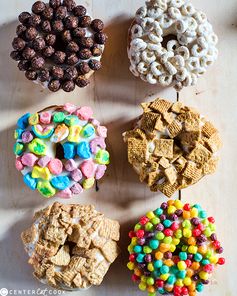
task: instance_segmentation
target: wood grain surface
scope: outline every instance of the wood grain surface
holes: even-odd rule
[[[6,288],[10,290],[37,289],[45,289],[44,285],[37,282],[32,276],[32,269],[27,263],[27,258],[20,240],[20,232],[30,225],[33,212],[56,200],[46,200],[37,193],[30,190],[24,185],[21,174],[15,170],[12,148],[14,143],[13,132],[17,118],[25,112],[35,112],[49,105],[70,102],[80,105],[90,105],[94,110],[96,118],[108,127],[108,146],[111,156],[111,162],[106,175],[100,183],[98,192],[91,190],[71,199],[70,203],[91,203],[111,218],[118,219],[121,224],[121,238],[120,245],[122,252],[120,256],[112,266],[100,287],[81,292],[82,296],[120,296],[144,296],[130,280],[130,272],[126,269],[128,240],[127,233],[143,213],[156,208],[166,199],[162,194],[150,192],[144,184],[139,183],[138,177],[127,162],[126,151],[121,134],[132,127],[132,121],[142,112],[139,103],[158,97],[162,97],[175,101],[178,96],[173,88],[162,89],[156,86],[151,86],[132,76],[128,69],[129,65],[126,51],[127,31],[136,10],[143,4],[143,0],[105,0],[77,1],[87,7],[90,14],[105,21],[109,40],[103,58],[103,68],[93,76],[91,84],[85,89],[76,89],[73,93],[67,94],[62,91],[54,94],[26,80],[23,74],[18,70],[14,61],[10,60],[9,55],[17,21],[17,17],[20,12],[29,10],[34,0],[1,0],[0,5],[0,167],[0,215],[1,219],[0,236],[0,288]],[[227,265],[218,268],[213,277],[212,284],[207,286],[202,295],[207,296],[236,296],[235,287],[237,259],[236,253],[237,247],[236,232],[237,192],[236,180],[237,176],[237,139],[236,135],[237,123],[237,78],[237,0],[193,0],[194,5],[207,13],[209,19],[219,37],[219,59],[198,82],[197,86],[184,89],[180,94],[180,100],[186,104],[197,108],[201,113],[214,122],[221,132],[224,145],[221,154],[221,160],[217,171],[214,175],[206,177],[197,184],[181,192],[182,201],[199,202],[208,210],[209,214],[215,216],[218,229],[218,235],[224,246]],[[76,296],[76,292],[63,294]]]

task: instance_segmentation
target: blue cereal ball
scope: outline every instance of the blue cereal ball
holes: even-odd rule
[[[83,159],[87,159],[91,157],[91,153],[89,143],[85,141],[80,142],[77,146],[77,153],[79,157]]]
[[[70,179],[66,176],[59,176],[52,178],[51,183],[53,187],[57,189],[62,190],[67,189],[65,188],[69,187],[70,183]]]
[[[37,179],[33,178],[32,179],[31,173],[27,173],[29,174],[24,175],[23,180],[26,185],[32,190],[35,190],[37,186]]]
[[[63,144],[64,156],[65,159],[73,159],[75,157],[76,153],[75,145],[71,143],[67,142]]]
[[[28,120],[31,114],[29,113],[24,114],[22,117],[19,118],[17,122],[17,126],[22,129],[24,129],[29,125]]]

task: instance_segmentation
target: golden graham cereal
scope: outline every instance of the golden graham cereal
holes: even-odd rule
[[[215,172],[217,166],[218,160],[217,152],[221,146],[221,141],[217,130],[214,125],[192,108],[185,106],[180,102],[173,103],[159,98],[154,101],[147,103],[142,103],[143,113],[133,130],[128,131],[123,134],[124,140],[127,144],[128,160],[140,177],[140,182],[146,182],[152,191],[160,191],[170,198],[177,190],[185,188],[197,182],[204,176]]]
[[[25,249],[30,258],[28,262],[34,267],[34,275],[38,280],[55,288],[66,290],[75,290],[86,289],[93,285],[100,285],[110,266],[118,256],[119,250],[117,243],[120,236],[120,226],[118,222],[107,218],[102,214],[96,211],[92,205],[65,205],[56,202],[52,205],[40,211],[35,213],[33,225],[21,234]]]
[[[99,122],[93,116],[92,108],[85,106],[81,108],[69,103],[60,106],[51,106],[33,114],[28,113],[19,118],[15,132],[15,139],[14,152],[16,156],[16,160],[15,165],[17,170],[23,174],[23,182],[32,190],[37,190],[43,196],[47,198],[56,196],[63,198],[68,198],[94,186],[97,181],[103,176],[109,163],[109,154],[106,150],[105,140],[107,136],[107,130],[105,126],[101,126]]]
[[[155,211],[151,211],[141,218],[129,235],[131,242],[128,248],[129,254],[129,261],[127,265],[128,269],[132,271],[132,280],[138,284],[139,289],[148,293],[148,296],[165,295],[183,296],[186,295],[194,296],[203,290],[205,285],[209,284],[210,279],[214,270],[215,266],[225,264],[225,259],[219,255],[224,251],[221,244],[217,239],[215,221],[213,217],[208,217],[207,212],[199,205],[184,204],[179,200],[170,200],[161,204]]]

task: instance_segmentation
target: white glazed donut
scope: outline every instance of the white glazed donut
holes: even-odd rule
[[[213,64],[217,58],[218,52],[216,46],[218,39],[206,17],[205,13],[195,9],[193,5],[187,0],[147,0],[144,6],[138,9],[135,19],[132,24],[129,33],[128,55],[131,63],[130,69],[133,74],[140,77],[143,80],[152,84],[158,83],[164,86],[173,85],[179,92],[184,86],[195,85],[198,77],[205,73],[208,67]]]

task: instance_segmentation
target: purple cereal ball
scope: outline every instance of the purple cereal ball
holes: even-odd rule
[[[172,257],[172,253],[168,251],[169,252],[165,252],[164,257],[167,259],[171,259]]]
[[[205,285],[209,284],[209,280],[202,280],[201,282]]]
[[[175,214],[179,217],[183,214],[183,210],[181,209],[179,209],[175,211]]]
[[[138,244],[142,246],[143,245],[144,245],[146,241],[145,238],[142,238],[138,239]]]
[[[196,274],[192,276],[192,278],[194,281],[198,281],[199,279],[199,278],[198,274]]]
[[[146,264],[144,263],[138,263],[138,268],[140,269],[144,269],[146,266]]]
[[[220,254],[223,253],[224,250],[221,246],[220,248],[215,251]]]
[[[216,241],[217,239],[217,235],[214,233],[212,233],[210,237],[210,238],[212,241]]]
[[[187,258],[190,260],[194,259],[193,258],[193,254],[188,254]]]
[[[151,273],[150,271],[144,271],[144,275],[148,277],[152,274]]]
[[[169,205],[165,202],[163,202],[160,207],[161,209],[166,210],[168,206]]]
[[[166,215],[165,214],[161,214],[160,217],[161,222],[162,221],[166,220]]]
[[[178,216],[175,214],[171,214],[170,217],[171,220],[174,221],[178,219]]]
[[[148,263],[152,261],[152,257],[151,254],[146,254],[144,259],[146,260],[144,261]]]
[[[192,218],[191,221],[192,224],[196,226],[200,223],[200,220],[197,218]]]
[[[164,229],[164,226],[160,223],[156,225],[156,230],[161,231],[165,230]]]

